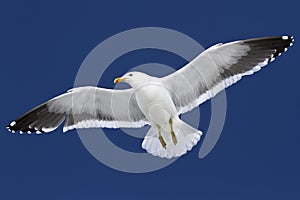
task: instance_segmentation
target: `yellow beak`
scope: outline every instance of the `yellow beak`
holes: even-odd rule
[[[118,83],[122,82],[126,80],[126,78],[115,78],[114,81],[115,84]]]

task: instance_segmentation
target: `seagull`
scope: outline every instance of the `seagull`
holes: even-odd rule
[[[160,78],[136,71],[126,73],[122,77],[114,79],[114,83],[123,82],[129,84],[132,88],[121,90],[109,89],[89,86],[74,88],[34,108],[9,124],[6,128],[13,133],[18,131],[22,134],[26,132],[30,134],[34,132],[38,134],[55,130],[64,121],[63,133],[72,129],[89,128],[112,128],[131,127],[138,128],[147,125],[151,126],[142,143],[142,148],[152,155],[167,158],[179,157],[185,154],[195,146],[201,138],[202,132],[182,121],[178,116],[193,109],[216,95],[216,94],[240,80],[244,76],[253,74],[286,51],[288,47],[293,45],[294,40],[292,36],[276,36],[234,41],[226,43],[220,43],[212,46],[200,54],[187,64],[175,72]]]

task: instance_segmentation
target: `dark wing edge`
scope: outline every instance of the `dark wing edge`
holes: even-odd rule
[[[35,132],[37,133],[50,132],[56,129],[65,119],[65,114],[50,112],[48,109],[47,102],[36,107],[24,114],[20,117],[10,123],[7,127],[7,129],[13,133],[17,132],[18,130],[21,134],[26,132],[30,134]]]

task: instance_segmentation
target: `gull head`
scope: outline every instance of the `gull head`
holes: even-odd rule
[[[129,84],[131,87],[136,88],[140,86],[144,83],[150,81],[151,81],[152,78],[155,78],[141,72],[134,71],[132,72],[128,72],[121,77],[115,78],[114,81],[115,85],[117,83],[123,82]]]

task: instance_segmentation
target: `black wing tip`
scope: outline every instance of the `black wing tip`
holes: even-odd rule
[[[294,36],[289,36],[285,35],[281,37],[281,39],[288,42],[290,47],[291,46],[292,46],[295,41]]]
[[[265,37],[255,38],[244,40],[243,41],[243,42],[252,44],[250,43],[265,42],[281,42],[279,41],[283,42],[290,44],[294,42],[295,40],[294,41],[294,36],[288,35],[283,35],[281,36],[269,36]]]
[[[30,134],[33,133],[40,134],[46,131],[42,130],[40,130],[36,128],[28,127],[23,127],[19,126],[17,122],[16,121],[12,121],[6,128],[8,131],[14,134],[14,133],[19,132],[21,134],[26,133]]]
[[[293,46],[293,45],[295,41],[294,36],[283,35],[285,36],[281,36],[281,38],[284,43],[281,50],[279,49],[275,49],[278,51],[276,52],[275,52],[274,56],[276,57],[281,55],[283,53],[287,51],[289,47]]]
[[[6,128],[9,132],[14,133],[16,132],[9,124]]]
[[[21,134],[25,133],[32,134],[30,133],[35,133],[37,134],[50,132],[54,130],[62,123],[65,118],[65,115],[63,114],[51,112],[48,109],[47,103],[44,103],[29,111],[17,119],[11,122],[7,127],[7,128],[10,132],[14,133],[18,131]]]
[[[262,51],[274,50],[274,53],[271,54],[270,57],[266,58],[268,59],[268,62],[272,62],[275,58],[279,56],[283,53],[287,51],[290,46],[293,46],[294,41],[295,41],[293,36],[284,35],[282,36],[273,36],[258,38],[249,39],[244,41],[244,43],[250,46],[250,48],[252,48],[264,52]]]
[[[19,130],[16,130],[15,125],[16,125],[16,121],[12,121],[6,128],[7,130],[13,133],[15,133],[17,131]]]

